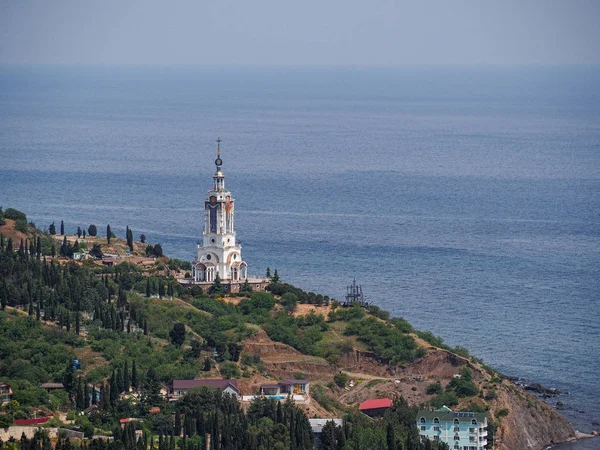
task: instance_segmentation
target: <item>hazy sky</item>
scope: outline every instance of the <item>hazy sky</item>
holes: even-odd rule
[[[264,65],[337,65],[363,66],[517,64],[600,64],[600,0],[496,0],[492,1],[426,0],[401,1],[385,0],[242,0],[238,1],[224,0],[96,0],[0,0],[0,63],[103,64]]]

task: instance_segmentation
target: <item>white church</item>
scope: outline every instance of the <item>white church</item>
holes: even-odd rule
[[[225,187],[225,179],[222,169],[223,162],[221,158],[220,139],[219,137],[215,163],[216,170],[213,176],[213,187],[207,192],[204,204],[204,216],[202,242],[197,242],[197,255],[192,264],[192,278],[194,283],[210,286],[218,275],[223,284],[229,285],[229,292],[238,292],[247,279],[253,290],[263,290],[269,280],[249,278],[247,264],[242,258],[241,245],[236,242],[234,215],[234,200],[230,192]]]

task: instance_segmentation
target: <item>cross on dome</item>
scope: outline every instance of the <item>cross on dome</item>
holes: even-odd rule
[[[215,160],[215,164],[217,167],[217,171],[219,171],[221,166],[222,166],[223,162],[220,156],[220,144],[222,141],[222,140],[219,136],[216,141],[218,145],[217,152],[217,159]]]

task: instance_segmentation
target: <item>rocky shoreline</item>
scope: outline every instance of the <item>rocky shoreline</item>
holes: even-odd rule
[[[564,392],[555,388],[549,388],[538,382],[533,382],[529,383],[519,377],[511,376],[505,376],[505,378],[517,386],[527,391],[531,392],[539,398],[545,400],[564,395],[569,395],[569,392]],[[584,433],[577,430],[575,432],[575,437],[569,439],[563,443],[547,447],[547,449],[555,448],[560,449],[562,444],[569,443],[585,439],[598,438],[598,431],[593,431],[590,433]],[[557,401],[553,406],[558,411],[571,410],[581,414],[585,414],[585,411],[576,409],[570,406],[565,405],[565,402]],[[595,427],[600,426],[600,423],[592,421],[590,426]]]

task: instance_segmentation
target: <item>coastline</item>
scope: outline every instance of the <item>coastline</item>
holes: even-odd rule
[[[543,450],[564,450],[589,449],[600,448],[600,436],[588,433],[584,433],[576,430],[575,433],[575,437],[566,440],[566,441],[549,446]],[[589,447],[582,442],[590,443]],[[573,444],[578,445],[574,448]],[[593,440],[595,442],[590,442]]]

